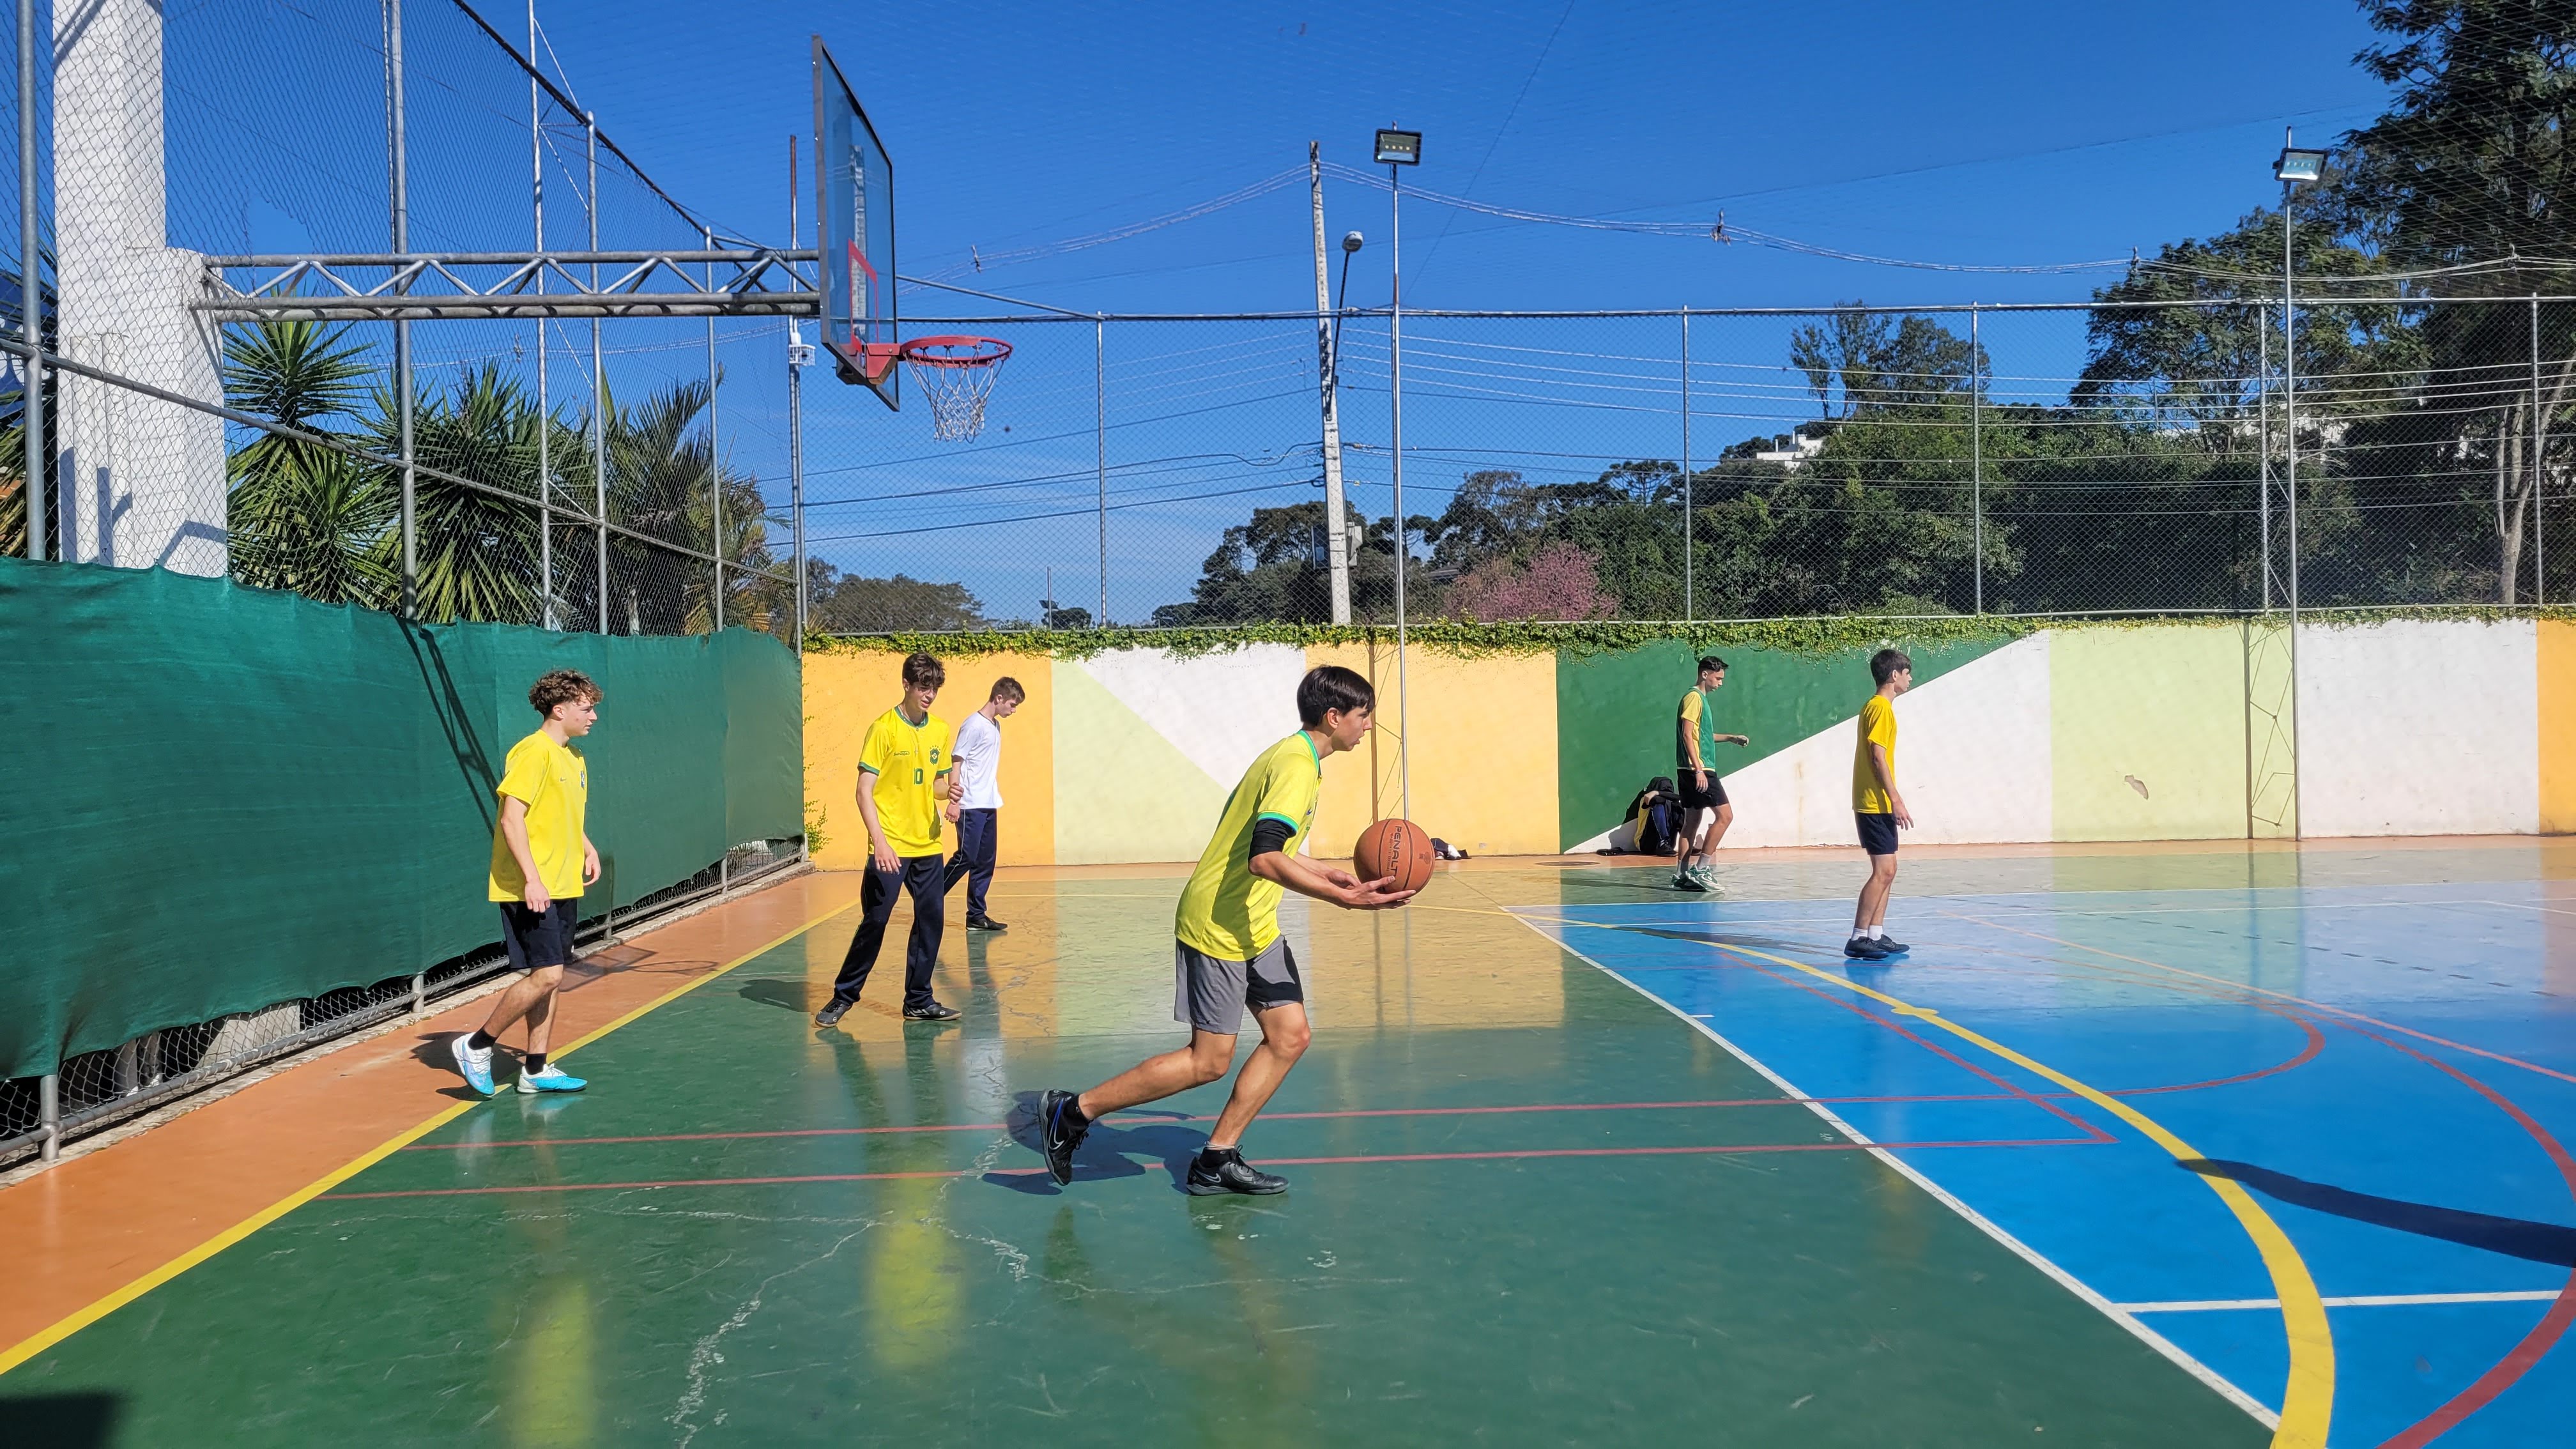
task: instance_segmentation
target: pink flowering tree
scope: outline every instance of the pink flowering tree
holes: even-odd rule
[[[1601,586],[1595,557],[1571,543],[1555,542],[1543,545],[1524,560],[1491,559],[1465,572],[1449,590],[1444,604],[1449,615],[1482,621],[1531,620],[1565,621],[1611,618],[1619,608],[1618,599]]]

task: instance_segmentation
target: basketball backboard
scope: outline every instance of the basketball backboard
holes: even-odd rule
[[[892,165],[852,90],[818,35],[812,38],[815,114],[818,241],[822,287],[822,333],[843,381],[871,387],[890,408],[899,408],[899,382]]]

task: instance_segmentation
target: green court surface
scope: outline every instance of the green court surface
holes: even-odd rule
[[[1238,1444],[2228,1445],[2264,1443],[2267,1428],[2188,1369],[1837,1130],[1693,1025],[1505,911],[1672,900],[1635,869],[1452,873],[1403,914],[1287,913],[1314,1000],[1315,1045],[1245,1145],[1295,1184],[1278,1199],[1191,1199],[1174,1186],[1224,1086],[1112,1118],[1091,1134],[1069,1190],[1048,1183],[1024,1138],[1035,1091],[1085,1085],[1182,1038],[1170,1019],[1169,878],[1005,876],[993,898],[1008,935],[948,938],[939,990],[966,1015],[948,1028],[890,1020],[900,936],[867,1001],[833,1032],[809,1024],[855,919],[848,913],[601,1039],[576,1060],[594,1088],[576,1099],[499,1097],[1,1378],[0,1419],[61,1437],[26,1442],[416,1445],[1220,1442]],[[2076,1127],[2034,1112],[1971,1134],[2000,1142],[2084,1140]],[[1775,870],[1779,894],[1839,895],[1852,871]]]

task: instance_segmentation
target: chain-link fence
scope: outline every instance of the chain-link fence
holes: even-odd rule
[[[1407,612],[1411,617],[1721,619],[1849,614],[2037,614],[2537,603],[2569,597],[2571,549],[2547,547],[2566,519],[2570,441],[2553,422],[2567,409],[2576,304],[2552,298],[2297,302],[2293,368],[2279,301],[1565,314],[1405,313],[1400,347]],[[858,412],[817,422],[811,541],[831,577],[815,597],[814,627],[825,632],[1025,627],[1036,622],[1213,625],[1332,617],[1318,338],[1311,316],[1195,319],[970,317],[918,322],[920,330],[988,332],[1014,347],[979,439],[934,443],[924,422]],[[1396,338],[1383,309],[1341,318],[1338,409],[1352,618],[1394,619]]]

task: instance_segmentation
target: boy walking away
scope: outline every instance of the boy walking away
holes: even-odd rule
[[[526,1021],[527,1045],[516,1087],[523,1094],[578,1092],[588,1084],[548,1062],[552,1009],[563,969],[570,959],[583,888],[601,876],[601,859],[585,833],[587,762],[568,743],[591,732],[602,692],[592,680],[578,671],[556,670],[539,677],[528,696],[543,721],[539,729],[512,746],[497,791],[499,807],[489,870],[488,897],[501,906],[505,947],[511,968],[524,974],[498,998],[482,1029],[452,1039],[452,1051],[465,1080],[482,1096],[493,1094],[492,1049],[499,1035],[517,1021]]]
[[[1191,1163],[1182,1186],[1192,1195],[1279,1193],[1289,1184],[1243,1160],[1240,1137],[1308,1046],[1310,1032],[1298,967],[1280,931],[1276,913],[1285,889],[1353,910],[1400,906],[1413,892],[1392,890],[1393,878],[1361,883],[1353,874],[1300,857],[1296,845],[1311,826],[1321,782],[1321,758],[1358,747],[1372,727],[1374,696],[1367,679],[1340,666],[1322,666],[1306,673],[1296,693],[1302,729],[1266,750],[1242,777],[1183,892],[1177,914],[1174,1018],[1192,1028],[1189,1045],[1149,1059],[1086,1092],[1046,1091],[1039,1101],[1037,1127],[1049,1174],[1059,1186],[1071,1181],[1073,1153],[1097,1118],[1219,1080],[1231,1067],[1243,1012],[1248,1006],[1260,1024],[1263,1039],[1247,1060],[1204,1148]]]
[[[1713,748],[1719,741],[1748,746],[1747,735],[1714,733],[1713,693],[1724,684],[1726,662],[1714,655],[1698,659],[1696,685],[1681,698],[1676,725],[1676,758],[1682,816],[1679,868],[1672,884],[1676,890],[1721,893],[1712,878],[1714,852],[1734,817],[1713,759]]]
[[[1894,761],[1897,727],[1891,701],[1911,687],[1911,664],[1908,655],[1889,647],[1873,655],[1869,665],[1877,688],[1859,715],[1853,779],[1854,806],[1860,843],[1869,857],[1870,874],[1859,894],[1852,936],[1843,953],[1852,960],[1879,961],[1903,955],[1910,949],[1885,933],[1882,922],[1897,871],[1898,829],[1911,829],[1914,823],[1896,786]]]
[[[997,862],[996,821],[1003,802],[997,786],[1001,738],[997,723],[1010,717],[1025,699],[1025,690],[1015,679],[1007,676],[995,680],[987,703],[965,719],[958,731],[955,747],[955,774],[946,815],[958,825],[956,853],[947,860],[942,890],[952,890],[961,877],[969,879],[967,929],[972,932],[999,932],[1008,928],[987,913],[987,893]]]
[[[871,724],[860,755],[857,805],[871,844],[871,859],[861,888],[862,918],[837,978],[831,999],[813,1018],[818,1027],[834,1026],[859,997],[878,956],[898,895],[909,894],[915,912],[907,945],[903,1016],[910,1021],[949,1021],[960,1014],[932,997],[930,983],[944,932],[945,867],[941,846],[943,807],[953,761],[949,726],[928,712],[945,680],[942,663],[926,653],[913,653],[903,662],[903,699]]]

